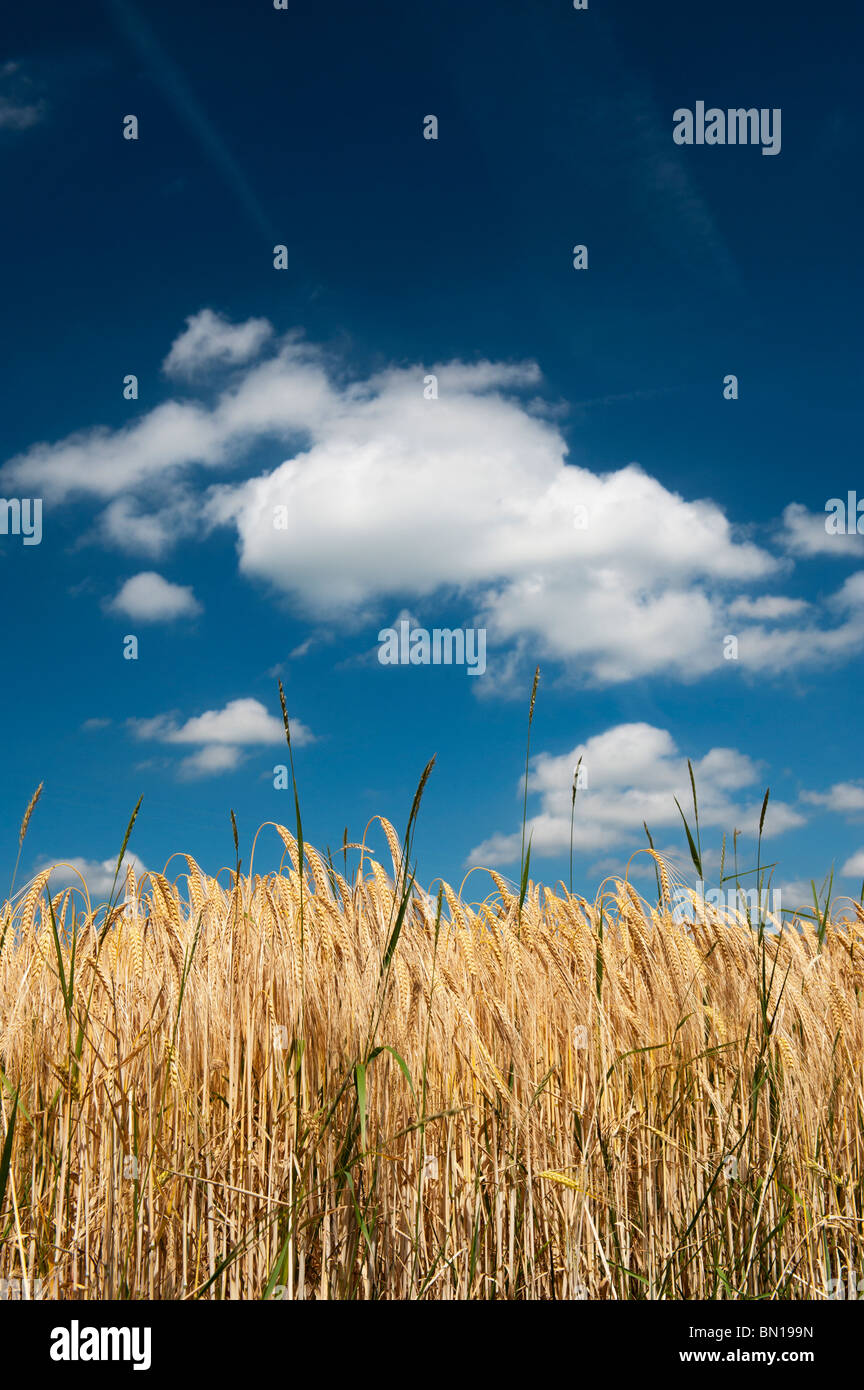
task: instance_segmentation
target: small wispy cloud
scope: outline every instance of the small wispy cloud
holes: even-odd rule
[[[864,559],[864,536],[856,531],[857,515],[852,519],[849,533],[828,531],[826,527],[826,520],[830,520],[829,512],[812,513],[802,504],[792,502],[784,509],[781,543],[786,550],[795,557],[829,556],[835,558]]]
[[[47,110],[46,101],[36,97],[33,89],[34,83],[20,62],[8,61],[0,67],[0,130],[21,131],[31,128],[42,120]]]
[[[139,880],[148,870],[136,854],[130,852],[125,855],[118,873],[116,857],[100,861],[75,856],[64,860],[52,859],[44,860],[39,867],[46,868],[53,865],[50,883],[52,893],[66,887],[81,888],[84,879],[93,904],[107,899],[109,895],[123,889],[128,869],[132,868]]]
[[[181,722],[174,713],[165,713],[146,719],[130,719],[126,723],[140,741],[153,740],[172,745],[201,745],[198,749],[184,758],[178,766],[178,776],[183,780],[219,774],[234,770],[245,759],[244,748],[284,745],[285,735],[282,719],[272,715],[259,700],[250,697],[229,701],[222,709],[210,710]],[[302,721],[290,718],[292,745],[301,746],[315,741],[315,736]]]
[[[842,877],[864,878],[864,848],[848,858],[839,871]]]
[[[243,755],[239,748],[228,745],[208,745],[183,759],[178,767],[178,777],[182,780],[193,780],[203,777],[215,775],[234,770],[242,761]]]
[[[777,621],[800,616],[806,612],[810,606],[806,601],[782,596],[765,595],[753,598],[742,596],[734,600],[729,607],[729,616],[755,620]]]
[[[125,582],[117,594],[106,606],[109,612],[145,622],[161,622],[172,621],[182,617],[194,617],[202,611],[202,607],[196,598],[191,587],[178,585],[166,580],[156,572],[148,571],[134,576]]]
[[[220,364],[231,366],[246,363],[258,355],[264,345],[273,335],[273,327],[267,319],[251,318],[240,323],[232,323],[220,314],[206,308],[186,319],[186,328],[176,339],[163,363],[163,370],[167,376],[191,376],[205,368]]]
[[[823,807],[833,812],[846,815],[854,815],[864,812],[864,783],[860,782],[843,782],[834,784],[827,792],[806,792],[802,794],[802,801]]]

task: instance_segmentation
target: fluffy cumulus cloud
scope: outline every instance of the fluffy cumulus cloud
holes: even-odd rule
[[[223,525],[235,533],[240,572],[292,601],[297,611],[319,622],[369,621],[393,599],[435,616],[444,597],[463,608],[465,625],[486,627],[490,652],[488,687],[498,687],[522,652],[556,659],[581,679],[610,684],[653,673],[690,680],[733,665],[724,638],[737,638],[737,669],[780,672],[846,658],[864,648],[864,572],[819,606],[761,591],[789,566],[732,526],[717,503],[672,492],[633,463],[602,475],[571,462],[557,413],[542,405],[542,378],[536,363],[459,362],[391,368],[357,381],[297,333],[277,341],[265,319],[233,324],[208,309],[190,318],[165,360],[172,375],[222,368],[209,399],[168,399],[115,432],[99,427],[32,448],[5,464],[2,486],[55,502],[80,495],[102,505],[93,534],[104,542],[160,556],[179,540]],[[437,376],[438,398],[426,399],[424,377]],[[804,526],[794,507],[786,511],[786,527]],[[261,469],[264,444],[272,450],[273,464]]]
[[[845,861],[840,871],[841,876],[856,878],[864,881],[864,848],[855,853]]]
[[[234,324],[212,310],[206,309],[186,319],[187,327],[174,342],[163,364],[163,369],[167,376],[191,376],[214,364],[236,365],[244,363],[257,356],[273,332],[272,325],[265,319],[251,319],[239,324]]]
[[[221,744],[212,744],[204,747],[184,758],[179,764],[178,775],[181,780],[193,780],[232,771],[242,763],[243,755],[238,747]]]
[[[140,495],[143,500],[169,497],[167,512],[174,512],[174,491],[181,476],[198,467],[210,469],[233,464],[257,441],[268,436],[284,439],[317,427],[335,407],[337,399],[315,351],[295,336],[283,341],[276,355],[234,374],[212,404],[191,400],[167,400],[116,431],[100,425],[71,435],[56,444],[38,443],[8,462],[2,470],[3,481],[56,503],[77,496],[110,499]]]
[[[63,861],[53,859],[45,862],[42,867],[54,866],[50,881],[51,892],[58,892],[69,885],[81,889],[81,879],[85,882],[93,904],[107,900],[113,889],[115,897],[122,896],[125,889],[127,870],[131,866],[139,880],[146,871],[144,864],[133,852],[125,855],[115,882],[116,858],[99,861],[76,856]]]
[[[144,622],[160,622],[171,621],[183,617],[193,617],[203,611],[191,588],[171,583],[154,571],[144,571],[128,579],[107,606],[112,613]]]
[[[175,715],[163,714],[147,719],[129,719],[128,724],[138,739],[176,745],[199,745],[196,751],[186,756],[178,766],[178,775],[183,779],[216,775],[233,770],[244,760],[243,748],[285,744],[285,733],[282,720],[272,715],[260,701],[250,697],[230,701],[221,709],[208,711],[179,723]],[[289,717],[292,743],[301,746],[314,741],[314,736],[309,728],[299,720]]]
[[[864,782],[842,782],[834,784],[827,792],[805,792],[802,796],[803,801],[826,808],[831,811],[843,814],[864,814]]]
[[[739,635],[739,653],[742,663],[776,675],[799,668],[815,668],[849,659],[864,650],[864,571],[858,571],[846,579],[839,589],[826,599],[821,610],[808,608],[807,618],[799,622],[788,622],[788,614],[777,614],[772,626],[765,613],[761,622],[730,617],[730,631]]]
[[[857,532],[857,515],[844,517],[848,530],[838,531],[826,529],[826,524],[836,525],[833,507],[823,513],[811,513],[801,503],[790,503],[783,512],[783,539],[785,547],[792,555],[808,558],[818,556],[864,560],[864,535]],[[846,504],[849,498],[825,499],[839,503]]]
[[[652,832],[682,826],[675,799],[686,809],[691,800],[688,766],[668,731],[643,722],[616,726],[559,756],[542,753],[532,759],[528,790],[540,799],[540,807],[527,823],[534,857],[558,855],[570,851],[571,805],[574,770],[581,756],[580,786],[577,791],[573,841],[576,851],[595,853],[644,841],[643,821]],[[718,747],[693,762],[701,826],[754,833],[758,826],[761,804],[759,768],[750,758],[735,749]],[[522,829],[493,835],[472,849],[469,862],[507,865],[519,859]],[[776,834],[804,824],[804,816],[783,802],[770,802],[765,824],[765,834]]]
[[[420,603],[447,586],[461,592],[472,605],[474,624],[486,626],[494,643],[540,642],[548,654],[580,665],[601,680],[616,680],[663,668],[694,676],[721,663],[723,628],[719,596],[729,584],[761,579],[775,568],[772,558],[734,536],[721,511],[709,502],[689,502],[669,492],[634,465],[602,477],[566,463],[566,446],[557,426],[528,412],[515,392],[538,381],[534,365],[438,366],[439,399],[423,399],[420,369],[385,372],[344,402],[312,447],[261,477],[214,491],[211,515],[237,526],[241,571],[290,594],[305,612],[324,618],[398,594]]]

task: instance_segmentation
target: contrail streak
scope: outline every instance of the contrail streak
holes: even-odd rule
[[[228,150],[209,119],[190,91],[180,70],[163,51],[154,33],[129,0],[105,0],[106,5],[121,30],[151,67],[155,76],[178,113],[197,138],[207,155],[222,174],[232,191],[261,232],[269,238],[272,233],[272,227],[262,207],[248,183],[242,170]]]

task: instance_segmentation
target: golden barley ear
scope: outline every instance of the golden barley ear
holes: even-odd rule
[[[40,798],[44,786],[44,782],[40,782],[29,802],[24,814],[19,832],[19,849],[23,844],[32,814]]]
[[[40,783],[32,796],[25,811],[19,831],[19,838],[18,851],[15,862],[10,889],[10,896],[14,886],[20,861],[23,844],[27,831],[30,819],[43,790],[44,782]]]

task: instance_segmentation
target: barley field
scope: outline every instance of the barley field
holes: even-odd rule
[[[125,873],[111,902],[97,909],[80,889],[49,895],[46,870],[0,912],[0,1278],[41,1280],[47,1296],[69,1299],[819,1299],[837,1267],[862,1268],[862,1114],[864,1110],[864,914],[822,923],[731,920],[695,899],[692,922],[670,913],[670,869],[654,855],[658,891],[646,899],[625,877],[607,881],[594,899],[483,874],[483,901],[444,885],[422,892],[406,870],[405,845],[383,820],[393,859],[387,870],[361,850],[359,868],[341,871],[281,825],[261,829],[285,849],[279,872],[207,876],[188,858],[177,876]]]

